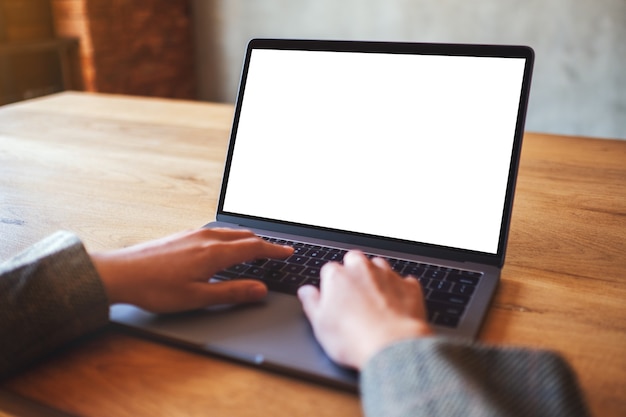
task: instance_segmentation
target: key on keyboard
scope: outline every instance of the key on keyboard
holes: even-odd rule
[[[295,294],[301,285],[319,285],[321,266],[330,261],[341,262],[346,250],[272,238],[262,237],[270,242],[294,247],[294,252],[289,258],[282,260],[259,259],[232,266],[216,274],[214,278],[220,280],[227,280],[249,278],[263,280],[270,290],[291,294]],[[405,277],[411,275],[418,279],[423,289],[429,321],[436,325],[451,327],[457,326],[480,280],[482,273],[387,257],[383,257],[398,274]],[[370,258],[375,255],[367,254]]]

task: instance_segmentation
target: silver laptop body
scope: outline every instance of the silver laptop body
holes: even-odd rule
[[[430,282],[460,291],[462,284],[472,290],[460,311],[454,304],[458,298],[442,298],[432,305],[444,306],[455,315],[450,322],[443,312],[430,319],[439,334],[470,339],[476,337],[496,288],[504,262],[534,57],[532,49],[522,46],[440,44],[377,42],[254,39],[247,47],[216,219],[205,227],[230,227],[250,229],[266,238],[345,250],[356,248],[372,255],[433,266],[445,276]],[[112,322],[177,345],[352,390],[357,388],[358,375],[331,362],[316,342],[296,296],[273,290],[264,302],[242,306],[220,306],[182,314],[156,315],[126,304],[111,307]],[[459,281],[456,270],[480,277],[473,281]]]

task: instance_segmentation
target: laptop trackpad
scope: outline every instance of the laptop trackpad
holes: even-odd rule
[[[325,354],[313,336],[311,328],[296,297],[271,291],[263,302],[253,304],[233,306],[219,306],[187,313],[160,315],[149,313],[133,306],[120,304],[111,307],[110,316],[111,321],[181,345],[282,372],[352,390],[357,389],[358,373],[336,366]]]

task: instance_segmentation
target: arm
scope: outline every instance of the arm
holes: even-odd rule
[[[367,416],[428,416],[432,415],[459,416],[535,416],[539,417],[576,416],[580,417],[588,415],[582,394],[578,388],[575,375],[565,361],[558,355],[550,352],[525,349],[489,347],[436,338],[398,342],[386,348],[371,359],[361,372],[361,389],[364,409]]]
[[[215,304],[253,302],[261,299],[267,295],[267,288],[262,282],[255,280],[239,280],[209,284],[208,280],[218,272],[229,266],[249,260],[260,258],[285,258],[293,253],[293,248],[268,243],[247,230],[217,229],[198,229],[179,233],[122,249],[90,255],[104,283],[111,303],[129,303],[153,312],[175,312],[200,308]]]
[[[267,292],[265,285],[255,280],[241,280],[213,284],[208,281],[216,272],[233,264],[256,258],[274,257],[278,258],[290,255],[294,249],[267,243],[249,231],[221,229],[198,229],[118,250],[88,254],[76,236],[67,232],[59,232],[36,244],[25,252],[0,265],[0,378],[79,336],[94,330],[108,323],[108,305],[120,302],[130,303],[154,312],[171,312],[195,309],[213,304],[251,302],[263,298]]]
[[[46,353],[79,336],[108,323],[108,302],[104,288],[85,249],[77,237],[67,232],[57,232],[22,253],[0,265],[0,364],[0,378],[12,372]]]
[[[499,349],[435,337],[427,324],[420,284],[412,278],[402,279],[381,259],[375,258],[371,262],[359,252],[349,252],[344,258],[344,265],[328,264],[322,269],[320,291],[312,287],[302,287],[298,294],[318,340],[332,359],[341,364],[361,371],[360,384],[364,411],[367,416],[530,416],[588,416],[586,408],[572,371],[560,357],[552,353],[519,349]]]

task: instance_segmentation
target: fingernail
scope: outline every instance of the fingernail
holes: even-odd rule
[[[297,291],[297,295],[300,297],[305,297],[313,291],[314,291],[314,287],[310,285],[304,285],[300,287],[299,287]]]

